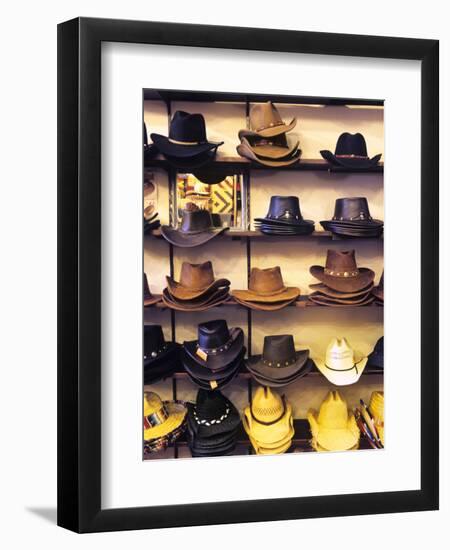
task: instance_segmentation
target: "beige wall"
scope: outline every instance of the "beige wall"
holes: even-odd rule
[[[321,172],[253,171],[251,177],[251,218],[266,214],[270,196],[276,194],[299,195],[303,217],[316,220],[316,230],[322,230],[318,221],[332,217],[335,198],[349,196],[364,196],[368,198],[372,216],[383,220],[383,174],[356,174],[350,175]],[[311,348],[311,356],[323,355],[331,336],[346,336],[355,349],[368,354],[383,331],[383,308],[349,308],[342,309],[320,308],[287,308],[278,312],[253,312],[253,353],[261,353],[264,335],[286,333],[293,334],[297,347]],[[346,107],[289,106],[278,106],[284,121],[297,116],[297,126],[289,135],[291,140],[299,139],[303,158],[320,158],[319,149],[334,149],[337,137],[343,131],[362,132],[366,138],[369,156],[384,152],[383,109],[354,109]],[[303,294],[309,293],[308,285],[316,281],[309,273],[309,267],[314,264],[323,265],[328,248],[344,249],[355,248],[359,265],[372,268],[378,281],[383,268],[383,241],[354,240],[348,243],[323,239],[279,239],[261,238],[252,242],[252,265],[262,267],[280,265],[287,285],[299,286]],[[190,249],[175,249],[175,275],[178,276],[181,262],[212,260],[216,275],[229,277],[232,288],[246,288],[246,251],[244,242],[219,237],[204,246]],[[205,116],[209,140],[226,141],[219,150],[221,155],[236,155],[237,131],[245,126],[245,112],[243,104],[177,103],[172,106],[172,112],[178,109],[201,113]],[[284,391],[293,404],[295,417],[304,418],[309,407],[318,407],[331,386],[324,377],[310,377],[286,387]],[[201,313],[177,313],[177,340],[195,339],[197,323],[210,319],[226,318],[230,326],[242,326],[246,332],[246,311],[237,308],[224,307]],[[144,238],[144,265],[153,293],[161,292],[165,285],[165,276],[169,271],[167,242],[152,238]],[[168,120],[163,103],[147,101],[144,105],[144,115],[148,131],[167,135]],[[350,406],[355,406],[360,397],[368,399],[372,390],[382,388],[382,376],[363,378],[357,385],[342,388],[342,393],[348,400]],[[162,223],[168,223],[168,180],[163,170],[154,170],[155,180],[158,185],[158,209]],[[237,380],[225,392],[241,410],[247,402],[247,381]],[[166,337],[170,338],[170,312],[151,309],[145,311],[145,322],[163,324]],[[178,397],[184,399],[195,399],[196,389],[189,381],[178,382]],[[162,397],[169,398],[172,390],[170,381],[154,385]]]

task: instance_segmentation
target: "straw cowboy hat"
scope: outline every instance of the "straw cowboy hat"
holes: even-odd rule
[[[288,125],[284,123],[278,111],[272,102],[269,101],[265,103],[255,105],[251,108],[249,119],[250,129],[243,129],[239,131],[239,139],[251,137],[269,138],[292,131],[296,124],[296,120],[294,117]]]
[[[214,291],[222,287],[229,287],[230,281],[224,278],[215,279],[213,268],[211,261],[207,261],[199,264],[192,264],[188,262],[183,262],[181,268],[180,277],[180,281],[175,281],[172,277],[166,276],[169,293],[178,300],[191,300],[196,299]]]
[[[360,355],[356,356],[353,350],[349,345],[345,338],[333,338],[329,344],[326,351],[325,358],[316,358],[315,362],[318,369],[330,382],[337,386],[341,386],[353,384],[358,381],[366,366],[368,358]]]
[[[374,421],[376,429],[380,438],[383,447],[385,442],[384,439],[384,391],[374,391],[371,395],[368,408],[371,415]]]
[[[273,449],[273,453],[282,448],[291,440],[294,434],[292,411],[290,403],[286,402],[285,396],[281,397],[276,393],[272,392],[269,387],[258,387],[253,397],[251,405],[246,407],[244,411],[243,425],[246,432],[257,445],[254,451],[258,452],[258,448],[269,449]]]
[[[310,273],[327,286],[335,290],[343,292],[353,292],[361,290],[370,285],[373,281],[375,274],[371,269],[357,266],[355,256],[355,250],[343,251],[337,251],[331,249],[327,251],[327,255],[325,267],[321,266],[315,265],[310,268]]]
[[[349,414],[346,401],[340,395],[337,391],[329,393],[321,405],[318,416],[315,410],[310,410],[307,416],[313,438],[323,450],[332,451],[350,450],[358,444],[360,433],[353,414]]]
[[[172,432],[181,426],[185,420],[187,410],[185,406],[178,402],[168,401],[163,402],[159,396],[153,392],[144,392],[144,439],[146,441],[162,437]]]

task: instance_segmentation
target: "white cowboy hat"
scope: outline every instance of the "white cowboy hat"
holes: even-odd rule
[[[318,358],[314,359],[318,369],[329,381],[335,385],[340,386],[350,385],[356,383],[359,379],[365,368],[368,358],[361,355],[356,354],[350,346],[345,338],[333,338],[327,348],[325,358]]]

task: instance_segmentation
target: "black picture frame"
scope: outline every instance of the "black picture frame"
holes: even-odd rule
[[[248,522],[430,510],[438,509],[439,477],[438,366],[438,258],[439,194],[438,190],[439,110],[439,43],[435,40],[367,36],[151,22],[78,18],[58,25],[58,525],[77,532],[89,532]],[[415,491],[407,491],[209,503],[101,510],[101,233],[101,45],[103,41],[351,56],[419,60],[421,64],[421,394],[421,488]]]

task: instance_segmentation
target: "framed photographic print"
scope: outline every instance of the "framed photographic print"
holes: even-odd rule
[[[58,194],[59,214],[58,525],[80,532],[169,527],[438,509],[438,41],[429,40],[78,18],[58,27]]]

